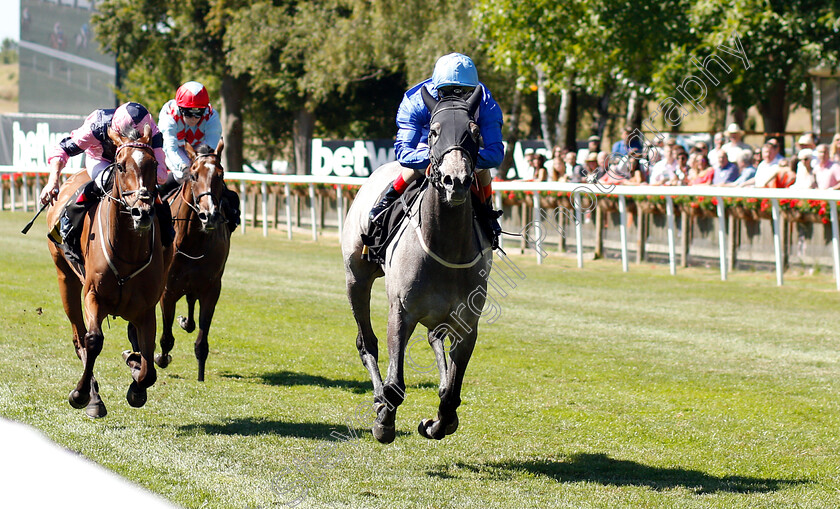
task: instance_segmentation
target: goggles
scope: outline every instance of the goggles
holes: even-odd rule
[[[179,108],[182,116],[186,118],[201,118],[205,112],[205,108]]]
[[[458,97],[465,100],[469,98],[473,92],[475,88],[473,87],[449,86],[439,88],[439,98],[454,97]]]

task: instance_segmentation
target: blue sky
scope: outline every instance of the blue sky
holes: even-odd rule
[[[0,41],[10,37],[15,40],[19,40],[20,1],[16,0],[11,1],[12,6],[4,6],[3,14],[0,18]]]

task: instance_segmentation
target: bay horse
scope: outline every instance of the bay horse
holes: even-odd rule
[[[156,382],[156,373],[153,361],[156,330],[155,306],[163,291],[167,266],[167,254],[161,242],[160,227],[153,208],[156,186],[157,163],[150,142],[150,127],[146,126],[142,135],[135,130],[124,137],[109,130],[109,135],[117,147],[114,163],[111,167],[113,185],[98,204],[86,213],[81,235],[81,250],[84,261],[84,274],[76,271],[64,256],[61,248],[49,240],[49,248],[57,270],[59,290],[67,316],[71,323],[76,354],[84,365],[83,375],[69,395],[69,404],[78,409],[85,407],[87,415],[94,418],[103,417],[108,413],[99,395],[97,382],[93,372],[95,361],[102,349],[104,340],[101,324],[107,315],[120,316],[129,322],[129,336],[134,352],[124,352],[123,357],[130,368],[133,379],[125,398],[132,407],[143,407],[147,398],[147,388]],[[80,172],[69,179],[61,189],[57,200],[47,213],[48,227],[56,223],[65,203],[77,189],[91,180],[87,172]]]
[[[476,341],[478,320],[486,298],[486,288],[492,261],[492,249],[475,224],[470,188],[473,181],[480,139],[474,116],[484,91],[480,85],[466,101],[457,97],[447,97],[438,101],[423,87],[422,92],[425,105],[431,113],[429,139],[430,152],[429,185],[422,197],[418,198],[386,252],[385,261],[382,265],[363,259],[361,234],[369,228],[369,210],[402,169],[398,162],[389,163],[377,169],[359,191],[346,219],[341,242],[346,274],[347,294],[358,329],[356,344],[362,361],[372,379],[376,417],[372,429],[373,436],[382,444],[394,441],[396,410],[405,398],[405,388],[403,364],[408,341],[418,323],[428,328],[427,338],[435,354],[440,377],[439,393],[440,401],[436,420],[423,419],[418,426],[419,433],[426,438],[440,439],[455,432],[459,423],[457,415],[463,378]],[[378,366],[378,341],[370,322],[370,298],[374,279],[384,276],[389,308],[387,335],[389,359],[386,380],[382,381]],[[448,363],[444,350],[444,340],[451,339]],[[464,311],[467,304],[479,312]]]
[[[221,164],[221,156],[224,145],[221,139],[215,150],[203,144],[195,149],[187,142],[185,148],[191,160],[189,176],[170,202],[176,233],[171,264],[165,288],[160,300],[163,327],[160,339],[161,353],[155,356],[155,362],[162,368],[166,368],[171,361],[170,352],[174,345],[172,330],[176,304],[181,297],[186,296],[188,307],[188,317],[179,316],[178,323],[187,333],[195,330],[194,313],[195,301],[199,302],[199,330],[195,341],[194,350],[198,365],[198,381],[204,381],[206,360],[209,352],[208,333],[221,290],[221,282],[229,252],[231,231],[221,213],[220,204],[224,187],[224,170]]]

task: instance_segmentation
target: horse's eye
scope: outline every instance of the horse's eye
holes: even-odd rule
[[[430,126],[430,131],[429,136],[432,137],[436,137],[440,135],[441,126],[440,123],[436,122]]]
[[[198,177],[196,173],[190,173],[190,180],[194,182],[198,180]]]

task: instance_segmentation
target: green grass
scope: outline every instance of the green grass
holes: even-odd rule
[[[354,442],[332,441],[330,432],[346,432],[345,420],[372,395],[355,348],[355,327],[344,295],[343,268],[335,239],[289,242],[277,234],[264,238],[255,230],[235,238],[210,340],[207,382],[198,384],[190,336],[177,330],[173,364],[160,372],[144,409],[131,409],[123,398],[131,378],[119,355],[127,346],[124,321],[111,319],[96,372],[109,416],[94,422],[67,404],[67,395],[81,373],[59,297],[41,222],[25,237],[18,232],[31,214],[5,213],[0,215],[0,415],[36,426],[57,442],[186,507],[282,507],[271,482],[300,463],[300,473],[287,477],[309,489],[302,507],[422,508],[477,507],[837,507],[840,503],[840,403],[840,361],[836,318],[840,303],[830,272],[809,276],[788,275],[785,286],[777,289],[772,272],[736,272],[724,283],[715,269],[687,269],[672,278],[664,265],[635,265],[624,275],[616,261],[587,262],[585,270],[574,269],[574,260],[553,255],[538,267],[530,256],[513,258],[528,277],[499,301],[503,316],[493,325],[484,324],[466,378],[458,432],[440,442],[426,440],[415,432],[419,419],[433,417],[437,406],[437,374],[407,371],[407,399],[398,412],[396,442],[379,445],[365,429]],[[383,337],[386,305],[381,281],[374,289],[375,327]],[[329,460],[319,460],[327,446],[333,447]]]

